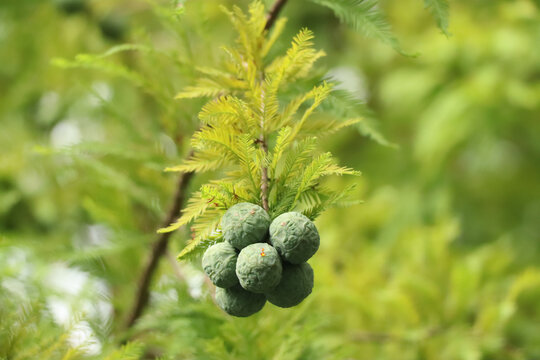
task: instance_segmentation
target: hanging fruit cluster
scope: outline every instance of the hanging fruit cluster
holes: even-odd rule
[[[231,207],[220,220],[225,242],[218,243],[208,248],[203,257],[202,264],[204,270],[216,287],[216,303],[231,316],[247,317],[261,310],[267,300],[277,306],[287,308],[297,305],[305,299],[312,291],[314,280],[313,270],[306,261],[313,256],[319,247],[320,241],[318,232],[312,221],[298,212],[290,212],[279,215],[272,221],[264,209],[254,203],[240,203]]]

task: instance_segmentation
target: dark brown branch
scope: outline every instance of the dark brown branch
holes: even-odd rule
[[[143,270],[140,278],[138,284],[137,292],[135,296],[135,300],[126,323],[126,327],[129,328],[134,325],[137,320],[142,314],[143,310],[147,306],[149,298],[149,290],[152,279],[160,259],[166,252],[170,236],[173,232],[161,233],[153,244],[149,258]],[[169,225],[177,219],[181,211],[182,206],[184,202],[186,190],[194,174],[193,172],[187,172],[181,174],[178,180],[176,190],[171,207],[166,218],[163,223],[164,227]],[[192,156],[194,152],[191,152],[188,158]]]
[[[267,16],[267,21],[266,23],[265,30],[269,30],[274,24],[279,15],[279,14],[284,6],[287,2],[287,0],[277,0],[272,7],[270,11]]]

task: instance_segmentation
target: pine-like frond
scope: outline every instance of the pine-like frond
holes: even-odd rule
[[[314,49],[312,40],[314,37],[312,31],[304,28],[294,37],[292,43],[285,56],[280,57],[275,60],[265,69],[265,73],[274,75],[271,79],[277,89],[282,83],[300,78],[305,77],[311,69],[314,63],[321,57],[326,54],[322,51],[318,51]]]
[[[309,97],[309,93],[301,95],[296,97],[288,103],[281,113],[279,121],[276,125],[276,129],[280,129],[284,127],[290,127],[294,121],[294,119],[301,106],[307,101]]]
[[[177,99],[185,99],[207,97],[213,97],[222,96],[230,93],[230,89],[225,86],[221,85],[214,80],[206,78],[202,78],[198,80],[196,85],[187,87],[182,91],[178,93],[175,97]]]
[[[261,57],[259,51],[263,41],[264,29],[266,22],[264,7],[260,1],[253,1],[249,7],[249,17],[237,6],[233,6],[232,11],[222,6],[222,10],[228,15],[230,20],[238,34],[238,39],[237,41],[240,45],[247,61],[253,61],[257,64],[260,64]]]
[[[223,96],[209,102],[204,106],[199,114],[199,118],[203,124],[210,125],[221,122],[227,124],[231,124],[238,123],[240,118],[239,111],[238,107],[236,102],[232,100],[230,96]]]
[[[306,167],[302,176],[298,181],[298,185],[296,187],[296,193],[294,197],[295,202],[299,199],[302,194],[312,186],[315,185],[316,181],[320,178],[327,167],[331,165],[332,161],[332,155],[329,153],[324,153],[315,158],[310,164]],[[293,210],[294,202],[288,210]]]
[[[184,162],[178,165],[165,168],[165,171],[170,172],[204,172],[216,170],[221,168],[225,166],[230,163],[230,159],[226,157],[220,156],[222,154],[218,154],[215,149],[210,149],[208,150],[201,150],[195,153],[191,158],[184,160]]]
[[[225,125],[233,127],[239,133],[248,131],[257,127],[258,123],[255,115],[249,106],[242,100],[236,97],[230,96],[224,96],[210,101],[204,106],[199,114],[199,118],[203,124],[214,126],[223,126]]]
[[[312,119],[303,126],[303,134],[309,136],[325,136],[330,135],[343,129],[347,127],[359,124],[363,119],[349,119],[341,121],[333,119],[322,118],[318,119]]]
[[[144,346],[136,342],[131,342],[122,346],[121,348],[114,351],[105,357],[104,356],[104,360],[135,360],[140,359],[143,355],[144,350]]]
[[[279,132],[276,141],[276,143],[273,149],[271,157],[271,162],[269,168],[269,174],[272,178],[276,172],[278,164],[281,159],[284,152],[291,144],[293,139],[291,135],[293,130],[289,127],[283,127]]]
[[[265,132],[273,131],[269,129],[273,129],[279,118],[279,109],[278,92],[279,88],[277,87],[269,81],[263,81],[263,92],[261,95],[261,130]]]
[[[228,60],[224,62],[224,67],[229,71],[236,74],[237,78],[244,82],[246,91],[252,88],[257,81],[259,76],[257,67],[255,61],[246,61],[246,55],[242,53],[239,49],[222,46],[221,48],[227,56]]]
[[[252,200],[249,191],[245,188],[233,182],[229,182],[225,180],[217,180],[202,186],[200,190],[193,195],[189,200],[187,206],[183,209],[181,217],[174,223],[167,227],[158,230],[159,233],[174,231],[183,226],[193,222],[193,229],[206,228],[205,222],[209,218],[213,219],[216,212],[220,214],[235,203],[241,201],[248,201]],[[201,233],[197,232],[198,236]]]
[[[334,175],[341,176],[345,175],[360,176],[361,172],[348,167],[343,167],[338,165],[333,162],[331,162],[328,166],[324,167],[322,172],[321,173],[321,177],[324,176]]]
[[[324,153],[315,158],[304,170],[301,178],[300,178],[296,187],[296,192],[294,201],[289,210],[293,210],[293,207],[302,194],[310,188],[315,185],[318,179],[324,176],[331,175],[360,175],[360,173],[349,168],[337,166],[334,162],[330,153]]]
[[[307,204],[309,205],[301,212],[313,221],[326,209],[333,207],[337,207],[350,206],[355,205],[361,203],[361,200],[351,201],[345,202],[345,199],[349,199],[353,191],[356,187],[356,184],[353,184],[340,191],[329,191],[322,194],[318,193],[320,195],[316,198],[311,196],[311,202]]]
[[[210,78],[215,82],[222,86],[232,90],[240,90],[247,89],[247,84],[241,79],[240,79],[233,74],[229,72],[209,67],[198,67],[194,70]]]
[[[272,214],[279,214],[288,211],[294,210],[306,192],[317,192],[321,194],[320,190],[316,187],[321,177],[332,175],[352,175],[357,176],[361,173],[346,167],[341,167],[336,164],[330,153],[325,153],[313,158],[309,142],[299,147],[292,153],[291,157],[296,157],[295,161],[288,157],[285,169],[276,182],[275,196],[271,197],[273,208]]]
[[[310,0],[313,2],[331,9],[341,21],[345,23],[365,36],[377,39],[389,45],[399,52],[403,54],[399,42],[393,32],[391,26],[380,9],[380,3],[376,0]]]
[[[374,119],[368,118],[364,118],[356,124],[356,127],[361,134],[365,136],[382,145],[392,147],[397,147],[394,143],[389,142],[382,134],[378,129],[378,124]]]
[[[174,231],[187,224],[203,214],[210,206],[212,206],[211,202],[204,198],[201,191],[199,191],[192,196],[189,200],[187,205],[184,208],[180,217],[176,222],[172,224],[167,227],[159,229],[157,233],[164,233]]]
[[[237,134],[231,131],[230,127],[207,127],[203,128],[194,134],[192,140],[192,145],[196,150],[195,155],[200,151],[214,151],[216,157],[220,157],[229,162],[236,163],[243,171],[243,175],[248,181],[251,186],[254,193],[258,192],[259,185],[258,180],[258,167],[255,162],[256,152],[253,139],[247,134]]]
[[[94,69],[102,71],[111,75],[120,77],[129,80],[135,85],[140,87],[145,85],[145,80],[137,73],[124,66],[105,59],[105,56],[100,55],[82,54],[78,54],[73,61],[57,58],[52,60],[52,64],[65,69],[68,68],[79,68]]]
[[[187,246],[178,254],[177,259],[180,260],[188,260],[201,254],[210,246],[218,242],[222,242],[223,239],[221,231],[218,227],[223,213],[215,213],[211,214],[206,214],[205,219],[204,226],[200,224],[192,229],[199,234],[189,242]]]
[[[277,87],[274,86],[275,84],[268,80],[262,80],[252,85],[252,86],[248,93],[246,93],[246,99],[254,111],[256,122],[254,125],[258,132],[262,132],[267,133],[270,129],[274,129],[277,121],[279,108],[279,102],[277,96]]]
[[[222,240],[219,226],[222,215],[229,207],[238,202],[243,201],[252,201],[251,197],[242,186],[222,180],[218,180],[202,186],[200,191],[195,194],[190,200],[181,217],[177,222],[166,228],[160,230],[160,232],[166,232],[175,230],[182,226],[192,223],[190,229],[193,235],[193,239],[189,243],[177,257],[182,259],[195,256],[212,244]]]
[[[257,166],[254,161],[256,149],[253,145],[253,141],[249,136],[236,134],[227,127],[205,127],[195,133],[192,139],[192,144],[195,149],[200,150],[205,150],[209,151],[213,149],[216,153],[216,155],[224,158],[228,161],[235,162],[245,170],[245,175],[253,187],[254,190],[258,188],[258,184],[256,180],[257,174]]]
[[[295,122],[295,117],[301,107],[309,100],[314,99],[314,102],[310,109],[305,113],[301,122],[306,120],[309,115],[327,98],[333,86],[325,81],[321,86],[316,86],[306,93],[295,97],[283,110],[276,125],[277,125],[277,129],[287,126],[291,126],[292,127]]]
[[[270,185],[270,194],[269,198],[272,214],[280,214],[287,211],[294,203],[296,192],[296,188],[290,184],[296,184],[306,165],[311,159],[316,146],[316,138],[307,138],[297,143],[293,148],[288,151],[284,161],[277,162],[274,168],[274,178]]]
[[[333,90],[325,101],[321,105],[320,110],[327,113],[331,114],[337,118],[358,120],[354,126],[361,134],[384,146],[396,147],[396,145],[389,141],[378,129],[378,124],[373,113],[366,105],[366,104],[356,98],[346,90]]]
[[[206,185],[202,185],[202,192],[207,199],[211,199],[215,206],[216,203],[223,208],[227,209],[231,206],[238,202],[245,202],[254,201],[249,197],[251,196],[248,190],[234,181],[230,181],[221,179],[223,180],[215,180]]]
[[[309,117],[321,104],[329,95],[332,89],[332,85],[326,82],[321,85],[316,87],[308,94],[308,98],[313,98],[313,102],[311,106],[307,108],[299,121],[294,125],[293,130],[293,136],[297,136],[302,129],[304,124]]]
[[[449,5],[447,0],[424,0],[424,5],[430,12],[434,18],[438,26],[445,35],[449,36],[448,28],[449,24]]]
[[[255,161],[257,152],[257,149],[255,148],[253,140],[248,136],[238,136],[237,139],[239,150],[238,158],[241,166],[244,170],[247,175],[246,178],[250,181],[253,186],[253,194],[258,195],[260,190],[260,180],[259,164]]]
[[[310,137],[298,142],[292,150],[288,152],[283,165],[276,173],[276,183],[286,183],[295,176],[297,172],[301,171],[306,161],[310,160],[315,149],[317,140],[315,137]]]

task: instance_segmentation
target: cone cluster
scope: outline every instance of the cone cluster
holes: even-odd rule
[[[263,308],[267,300],[277,306],[286,308],[298,305],[312,292],[314,277],[312,268],[306,261],[313,256],[319,247],[320,239],[315,225],[305,216],[297,212],[290,212],[279,215],[272,222],[266,211],[256,204],[240,203],[231,207],[223,216],[221,224],[225,241],[209,247],[203,257],[202,264],[205,272],[216,287],[216,302],[225,311],[232,316],[245,317],[255,314]]]

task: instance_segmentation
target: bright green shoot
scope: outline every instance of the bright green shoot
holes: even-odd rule
[[[303,28],[294,38],[290,47],[284,55],[269,59],[268,54],[284,28],[285,20],[281,19],[269,35],[265,29],[265,9],[259,1],[252,3],[246,16],[238,7],[224,10],[238,33],[236,46],[223,48],[227,58],[222,69],[200,68],[202,76],[195,85],[177,94],[179,99],[202,97],[212,98],[202,109],[199,115],[201,127],[192,137],[193,156],[182,164],[166,169],[170,171],[191,172],[215,171],[223,176],[204,185],[190,200],[178,221],[159,231],[168,232],[193,222],[194,239],[180,254],[179,259],[196,254],[211,243],[221,240],[219,226],[222,214],[231,206],[239,202],[257,203],[267,210],[272,218],[284,212],[297,210],[314,220],[326,207],[338,204],[349,194],[351,189],[336,191],[322,187],[319,180],[328,175],[360,175],[357,171],[338,165],[330,153],[320,153],[317,149],[318,138],[358,122],[360,118],[344,119],[314,116],[320,105],[332,93],[332,85],[324,81],[305,93],[301,93],[285,102],[281,93],[295,82],[309,75],[315,63],[324,53],[313,48],[313,32]]]

